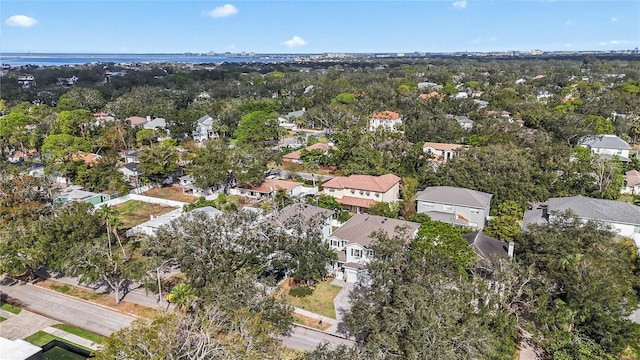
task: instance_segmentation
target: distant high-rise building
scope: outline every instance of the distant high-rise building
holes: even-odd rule
[[[532,50],[531,51],[531,55],[542,55],[543,53],[543,51],[539,49],[534,49]]]

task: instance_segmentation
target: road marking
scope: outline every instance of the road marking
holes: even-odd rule
[[[114,326],[118,326],[118,324],[105,320],[102,321],[104,322]]]

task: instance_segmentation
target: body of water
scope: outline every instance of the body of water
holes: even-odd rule
[[[295,56],[287,55],[227,56],[221,55],[212,56],[204,55],[178,54],[41,54],[7,53],[5,54],[0,54],[0,62],[3,64],[8,64],[13,67],[26,65],[49,66],[71,65],[84,64],[99,62],[103,63],[107,62],[120,63],[161,63],[165,62],[176,63],[209,63],[232,62],[260,62],[264,63],[283,62],[290,62]]]

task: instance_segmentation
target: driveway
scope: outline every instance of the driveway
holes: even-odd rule
[[[349,297],[354,288],[354,284],[345,282],[345,281],[335,279],[332,281],[332,285],[342,286],[342,290],[338,293],[334,299],[334,307],[335,309],[337,322],[327,329],[326,331],[335,334],[339,334],[343,335],[346,331],[343,324],[343,320],[344,316],[351,308],[350,300]]]
[[[282,338],[282,342],[287,348],[299,350],[306,350],[308,351],[316,349],[317,346],[325,342],[328,343],[329,348],[334,349],[339,345],[353,346],[354,341],[326,333],[321,331],[299,326],[294,326],[292,330],[291,336],[285,337]]]
[[[19,314],[8,316],[4,316],[8,319],[0,323],[0,336],[12,340],[19,339],[23,339],[43,329],[55,324],[58,324],[59,322],[37,314],[24,309]]]

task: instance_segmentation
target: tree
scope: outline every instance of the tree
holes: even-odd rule
[[[89,135],[88,133],[90,124],[94,121],[92,114],[87,110],[79,110],[65,111],[59,112],[55,122],[56,133],[61,134],[66,134],[85,138]]]
[[[157,129],[142,129],[137,132],[136,133],[136,142],[141,146],[148,145],[146,146],[151,146],[158,138],[161,134]]]
[[[58,172],[62,176],[68,179],[75,172],[77,164],[72,161],[72,157],[81,151],[87,151],[91,148],[89,142],[83,138],[74,136],[67,134],[48,135],[44,141],[42,147],[42,151],[47,163],[47,170],[51,172]]]
[[[185,283],[180,283],[173,287],[171,291],[167,296],[167,300],[175,305],[180,311],[184,313],[188,311],[191,306],[194,299],[194,296],[189,285]]]
[[[279,137],[279,128],[277,122],[277,115],[271,111],[271,113],[264,111],[254,111],[242,117],[236,129],[233,134],[234,138],[241,144],[249,144],[251,145],[264,146],[266,142],[277,141]]]
[[[483,230],[486,234],[499,240],[508,242],[516,238],[520,233],[521,227],[519,221],[523,218],[524,213],[520,205],[516,202],[512,200],[508,200],[499,204],[497,207],[495,216],[489,220],[487,225]]]
[[[414,178],[406,177],[402,179],[401,190],[403,201],[400,210],[400,214],[405,218],[411,218],[415,215],[416,211],[416,197],[418,186],[418,181]]]
[[[178,162],[177,153],[175,147],[175,141],[169,139],[161,142],[141,151],[139,159],[140,159],[140,167],[146,177],[160,185],[168,177],[178,170]]]
[[[92,112],[96,112],[102,108],[106,103],[106,102],[101,93],[97,89],[82,87],[74,87],[61,96],[58,101],[58,107],[60,111],[69,110],[84,109]]]
[[[568,213],[552,214],[549,225],[533,225],[517,239],[518,256],[523,265],[535,267],[543,277],[542,287],[545,291],[546,301],[540,304],[534,318],[538,330],[543,339],[542,346],[552,357],[584,359],[592,357],[604,358],[617,357],[628,347],[637,346],[637,340],[640,336],[640,325],[632,323],[629,316],[638,306],[637,290],[639,283],[637,272],[639,261],[636,247],[631,240],[617,238],[615,234],[601,224],[593,221],[584,222]]]

